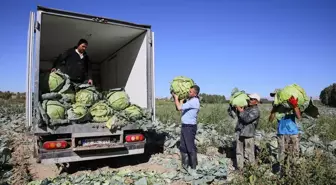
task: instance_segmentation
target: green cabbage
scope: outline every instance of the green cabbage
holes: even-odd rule
[[[285,87],[277,92],[274,98],[274,105],[281,105],[285,107],[285,108],[289,108],[291,107],[288,103],[288,99],[292,96],[294,96],[296,98],[298,98],[298,104],[301,111],[303,111],[309,106],[309,102],[310,98],[307,95],[303,88],[296,84],[292,84]]]
[[[89,107],[91,106],[98,101],[99,101],[100,94],[99,93],[94,87],[88,87],[83,89],[82,89],[77,92],[75,96],[75,99],[76,103],[82,104],[87,106]]]
[[[248,102],[249,98],[247,94],[243,91],[239,91],[239,89],[238,88],[234,88],[231,93],[231,96],[229,102],[232,106],[235,106],[244,107],[248,105]]]
[[[51,72],[49,76],[49,81],[48,81],[50,92],[57,92],[62,89],[63,85],[64,85],[66,80],[65,78],[66,78],[61,72],[57,71],[53,72]]]
[[[93,121],[100,122],[105,122],[109,120],[113,114],[113,111],[106,102],[102,100],[96,103],[91,107],[89,111],[93,118]]]
[[[66,109],[63,104],[62,105],[59,101],[51,100],[45,100],[42,105],[44,110],[45,110],[47,114],[51,120],[58,120],[65,119],[66,117]]]
[[[170,91],[178,95],[179,99],[187,99],[188,97],[190,88],[194,85],[195,85],[194,81],[190,78],[183,76],[176,76],[171,83],[170,87]]]
[[[124,91],[113,91],[109,93],[108,93],[106,97],[108,101],[109,104],[112,108],[113,109],[118,111],[123,110],[129,106],[130,105],[129,98],[126,92]]]
[[[116,115],[114,115],[106,122],[105,126],[112,131],[113,130],[119,127],[123,126],[128,122],[123,119],[118,119],[120,118]]]
[[[66,102],[73,104],[75,103],[75,93],[76,95],[74,87],[69,83],[68,85],[67,82],[64,86],[59,92],[61,94],[66,98]]]
[[[135,121],[141,119],[143,116],[142,109],[138,106],[134,104],[131,105],[124,110],[125,114],[130,121]]]
[[[89,118],[89,113],[88,108],[84,105],[76,103],[77,104],[73,104],[71,108],[67,111],[68,117],[69,120],[74,121],[79,121],[79,122],[88,120]]]

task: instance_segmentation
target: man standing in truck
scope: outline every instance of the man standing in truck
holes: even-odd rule
[[[236,129],[236,153],[237,167],[240,171],[244,166],[245,158],[251,164],[255,164],[255,147],[254,138],[256,129],[259,122],[260,116],[260,111],[258,105],[260,102],[260,97],[257,93],[247,95],[250,97],[248,108],[243,109],[242,107],[236,106],[238,113],[238,121]]]
[[[88,56],[85,50],[86,50],[88,46],[88,42],[84,39],[80,39],[76,46],[65,51],[64,53],[60,54],[54,62],[52,67],[52,71],[55,71],[56,69],[60,69],[61,71],[69,76],[72,83],[79,84],[87,83],[93,85],[92,76],[91,64]]]
[[[200,107],[200,101],[198,96],[200,91],[200,86],[195,85],[190,88],[189,93],[189,97],[185,104],[183,99],[179,101],[179,99],[177,95],[173,93],[172,94],[174,98],[175,103],[177,110],[182,112],[181,121],[182,123],[180,141],[180,149],[183,168],[187,169],[189,165],[192,169],[196,169],[198,163],[197,158],[197,150],[195,142],[195,138],[197,131],[197,120]]]

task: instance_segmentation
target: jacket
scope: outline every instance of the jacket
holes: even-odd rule
[[[59,69],[64,73],[68,75],[69,75],[71,81],[82,83],[87,80],[92,79],[92,70],[90,61],[88,56],[86,52],[83,53],[84,57],[81,59],[79,55],[76,51],[76,47],[67,50],[63,53],[59,55],[53,64],[53,68],[55,68]]]
[[[236,132],[237,132],[239,136],[248,137],[254,137],[256,129],[258,125],[260,117],[260,111],[257,105],[254,106],[248,107],[244,110],[245,111],[239,113],[238,116],[238,120],[236,128]]]

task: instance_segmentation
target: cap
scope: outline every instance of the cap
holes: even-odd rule
[[[254,93],[247,95],[251,98],[259,100],[257,101],[260,102],[260,98],[261,99],[259,95],[255,93]]]
[[[271,95],[269,96],[274,97],[276,93],[280,91],[280,89],[275,89],[274,91],[269,94]]]

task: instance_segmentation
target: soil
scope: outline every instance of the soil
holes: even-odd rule
[[[138,157],[133,160],[128,157],[114,158],[108,159],[96,160],[94,164],[87,161],[75,163],[71,163],[69,167],[65,172],[55,164],[45,164],[37,163],[35,158],[33,156],[33,136],[29,134],[21,133],[9,132],[5,134],[11,135],[13,139],[12,144],[13,148],[12,151],[13,174],[11,179],[12,185],[19,185],[26,184],[30,181],[35,180],[42,180],[49,177],[56,177],[62,173],[66,173],[74,175],[78,175],[84,173],[100,170],[99,171],[117,170],[124,169],[129,169],[133,171],[138,171],[142,170],[155,171],[161,173],[169,172],[175,169],[167,168],[161,165],[148,163],[149,156],[143,155]],[[181,182],[174,182],[174,185],[182,185],[187,183]],[[173,155],[169,157],[179,158],[179,155]]]

